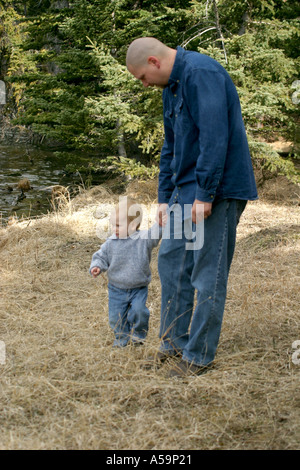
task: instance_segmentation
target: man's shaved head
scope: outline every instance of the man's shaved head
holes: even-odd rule
[[[131,67],[136,68],[145,65],[149,56],[154,56],[160,59],[164,57],[168,54],[169,47],[164,44],[155,38],[151,37],[142,37],[144,38],[139,38],[133,41],[130,45],[127,52],[126,63],[127,67]]]
[[[163,88],[167,86],[174,62],[177,51],[167,46],[155,38],[151,37],[143,37],[135,40],[131,43],[127,51],[126,64],[129,72],[142,82],[145,87],[152,86],[157,86]]]

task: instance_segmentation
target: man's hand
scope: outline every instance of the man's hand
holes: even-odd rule
[[[168,204],[166,203],[163,203],[159,204],[156,217],[156,222],[161,226],[165,226],[167,222],[167,210]]]
[[[100,268],[96,267],[95,267],[91,269],[91,273],[94,278],[96,278],[101,272]]]
[[[207,202],[203,202],[196,199],[193,204],[192,209],[192,222],[197,223],[204,219],[208,218],[211,214],[212,210],[212,203]]]

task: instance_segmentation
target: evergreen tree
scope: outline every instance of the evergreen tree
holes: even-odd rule
[[[246,128],[255,164],[263,169],[276,169],[291,176],[295,174],[293,167],[270,148],[267,143],[280,137],[294,142],[296,155],[296,125],[298,117],[298,103],[291,97],[295,93],[294,84],[299,76],[299,4],[294,0],[189,0],[109,0],[80,0],[68,1],[38,0],[6,1],[0,0],[0,56],[2,74],[6,81],[10,80],[17,111],[17,122],[46,137],[63,142],[70,147],[96,151],[100,157],[110,156],[144,158],[150,165],[158,159],[163,139],[161,92],[157,89],[144,89],[127,71],[125,65],[126,50],[131,40],[141,36],[155,36],[172,48],[178,45],[213,56],[226,67],[238,88]]]
[[[22,75],[26,72],[35,70],[35,66],[31,59],[31,55],[23,52],[23,44],[26,39],[27,34],[22,23],[22,16],[18,13],[13,1],[1,0],[0,3],[0,79],[6,83],[7,93],[7,104],[5,108],[5,113],[12,119],[15,115],[20,101],[23,95],[25,86],[22,84],[16,84],[13,88],[10,84],[10,77],[18,75]]]
[[[285,174],[295,181],[298,179],[293,165],[290,161],[283,158],[267,143],[282,138],[294,143],[293,154],[297,157],[299,150],[297,139],[297,122],[298,108],[292,99],[292,84],[297,79],[299,72],[299,60],[296,52],[299,47],[299,23],[293,14],[289,17],[291,11],[288,7],[295,3],[286,1],[269,2],[256,0],[251,2],[235,2],[231,0],[218,1],[218,6],[222,27],[226,38],[225,43],[227,61],[225,62],[223,51],[216,43],[208,46],[205,50],[199,46],[198,50],[215,58],[227,69],[237,87],[241,101],[242,110],[254,163],[262,170],[263,178],[267,175],[266,170]],[[235,34],[229,33],[229,27]],[[289,16],[283,19],[284,13]],[[276,19],[281,15],[281,20]]]

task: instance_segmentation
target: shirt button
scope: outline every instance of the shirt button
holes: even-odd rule
[[[177,94],[174,94],[174,97],[177,97]]]

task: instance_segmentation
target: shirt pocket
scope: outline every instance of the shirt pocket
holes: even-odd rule
[[[169,109],[165,111],[164,115],[166,119],[168,119],[172,120],[174,113],[173,109]]]
[[[191,128],[191,120],[189,116],[189,114],[184,103],[183,98],[179,98],[178,101],[175,106],[175,133],[184,134],[186,134]]]

